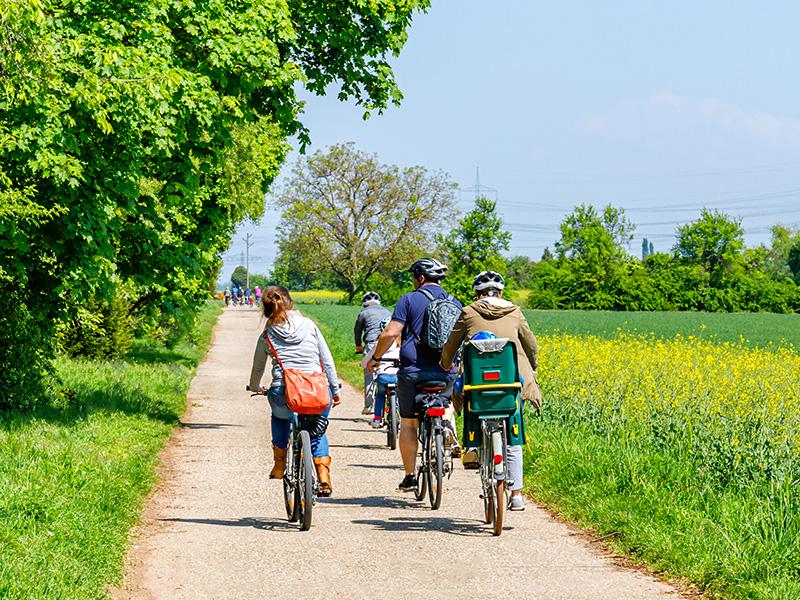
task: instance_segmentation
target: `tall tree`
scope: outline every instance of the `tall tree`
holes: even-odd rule
[[[507,261],[503,255],[510,247],[511,233],[504,229],[502,220],[497,211],[496,202],[484,197],[478,197],[472,210],[468,212],[450,232],[442,238],[442,245],[447,252],[450,269],[445,287],[464,302],[472,298],[472,278],[482,271],[491,270],[506,273]]]
[[[634,227],[624,214],[624,210],[607,205],[600,212],[592,205],[579,205],[560,224],[561,236],[555,247],[560,267],[567,266],[573,280],[570,303],[586,308],[616,308],[615,291],[624,276],[626,265],[631,258],[626,248],[633,238]]]
[[[676,242],[673,249],[676,255],[688,263],[701,266],[709,275],[712,285],[719,285],[725,272],[730,269],[740,261],[744,244],[741,220],[733,218],[720,211],[703,209],[699,218],[691,223],[677,228],[676,233]]]
[[[276,272],[287,268],[300,269],[308,273],[334,272],[344,282],[350,299],[365,289],[367,281],[377,273],[389,274],[406,266],[421,254],[431,254],[436,245],[436,235],[454,214],[454,183],[442,172],[431,173],[418,166],[402,169],[396,166],[381,164],[375,156],[358,151],[353,144],[344,143],[299,159],[287,184],[277,198],[283,209],[278,235],[279,254],[276,264]]]

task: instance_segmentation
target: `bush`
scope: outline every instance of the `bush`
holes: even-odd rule
[[[114,358],[124,355],[130,348],[136,329],[135,320],[131,312],[132,303],[122,287],[118,286],[113,299],[109,302],[91,301],[78,308],[77,313],[73,318],[59,325],[57,338],[61,348],[67,355],[94,358]]]
[[[796,312],[800,310],[800,287],[789,278],[774,279],[760,269],[732,269],[718,276],[714,281],[702,266],[689,263],[666,254],[654,254],[642,261],[630,259],[600,274],[591,271],[585,262],[578,259],[562,258],[555,261],[543,261],[534,266],[527,306],[531,308],[544,309],[667,310],[721,312],[755,312],[764,311],[780,313]]]
[[[18,408],[27,410],[42,401],[47,395],[45,382],[53,380],[53,366],[50,360],[53,353],[53,344],[51,331],[47,322],[43,323],[39,317],[31,312],[27,305],[25,292],[12,289],[8,286],[3,286],[0,290],[0,371],[3,375],[0,390],[0,409]]]

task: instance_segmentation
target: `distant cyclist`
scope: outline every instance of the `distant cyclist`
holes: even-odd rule
[[[502,298],[505,283],[504,279],[499,273],[492,271],[484,271],[474,278],[472,287],[476,296],[476,300],[464,308],[442,352],[441,365],[444,369],[452,368],[454,359],[463,342],[479,332],[486,331],[493,333],[499,338],[507,338],[515,344],[517,352],[517,363],[524,386],[521,394],[523,399],[530,401],[538,411],[541,403],[541,393],[535,374],[538,364],[538,346],[536,338],[530,329],[528,323],[519,307]],[[524,503],[521,492],[523,478],[522,463],[522,446],[508,445],[508,462],[509,472],[513,481],[512,493],[509,503],[509,510],[524,510]],[[464,447],[462,457],[465,466],[477,462],[477,449]]]
[[[377,292],[369,291],[362,296],[362,308],[355,323],[354,332],[356,351],[369,354],[373,348],[381,332],[381,323],[391,316],[391,312],[381,305],[381,298]],[[364,368],[364,406],[361,414],[372,414],[374,401],[373,370]]]
[[[415,290],[402,296],[396,305],[390,321],[379,338],[374,351],[374,356],[368,367],[374,369],[396,340],[401,336],[400,367],[396,389],[401,419],[400,438],[399,442],[405,475],[399,486],[400,491],[413,492],[417,484],[414,472],[417,450],[417,440],[418,422],[416,416],[415,398],[418,393],[416,384],[423,381],[442,380],[450,383],[444,394],[449,396],[452,391],[452,384],[456,373],[443,370],[439,364],[442,352],[433,350],[422,343],[420,338],[423,331],[425,316],[429,305],[436,299],[451,299],[458,307],[462,306],[440,286],[440,281],[446,277],[447,266],[432,258],[424,258],[415,262],[409,269]],[[448,420],[450,443],[457,445],[452,422]]]
[[[224,291],[224,296],[225,304],[227,307],[230,303],[231,299],[231,291],[230,287],[226,287]]]
[[[398,368],[393,361],[399,361],[400,355],[400,347],[396,340],[391,347],[382,356],[384,362],[377,366],[374,372],[375,378],[375,398],[373,416],[371,426],[376,429],[382,427],[384,408],[388,385],[397,383],[397,378]],[[361,363],[362,368],[367,369],[373,356],[374,346],[365,355]],[[389,323],[390,317],[388,317],[381,322],[380,328],[381,333]]]

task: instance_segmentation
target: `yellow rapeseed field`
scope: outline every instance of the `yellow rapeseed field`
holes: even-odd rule
[[[310,290],[306,291],[292,291],[291,295],[295,303],[306,304],[336,304],[342,301],[347,295],[343,292],[332,290]]]
[[[547,404],[546,417],[588,423],[598,431],[629,439],[640,437],[660,448],[677,450],[696,460],[701,469],[726,483],[789,477],[800,459],[800,355],[791,348],[755,349],[732,343],[715,344],[692,337],[678,337],[668,340],[622,334],[613,340],[589,336],[555,335],[541,337],[542,357],[540,376]]]

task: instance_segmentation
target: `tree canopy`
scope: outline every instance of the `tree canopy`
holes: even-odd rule
[[[474,208],[461,218],[456,226],[447,234],[442,237],[442,246],[447,254],[449,265],[448,276],[444,284],[447,290],[464,302],[469,302],[473,299],[472,279],[483,270],[494,270],[502,274],[506,272],[508,262],[502,253],[509,250],[511,234],[503,228],[503,222],[497,211],[496,202],[484,197],[477,197]]]
[[[710,276],[713,282],[718,283],[721,279],[724,271],[733,267],[744,248],[743,231],[740,219],[734,219],[719,211],[703,209],[698,219],[677,229],[674,252],[689,263],[701,266]]]
[[[277,199],[283,210],[278,232],[279,254],[276,263],[276,272],[301,272],[310,275],[332,272],[342,281],[350,299],[366,289],[371,278],[378,275],[389,277],[395,271],[404,269],[417,257],[431,253],[436,246],[436,237],[454,213],[453,194],[455,186],[443,172],[430,173],[420,166],[404,168],[380,163],[376,156],[360,152],[351,144],[344,143],[299,159],[287,184]]]
[[[80,308],[90,301],[110,306],[124,283],[131,313],[162,313],[170,318],[189,318],[215,278],[234,227],[244,218],[258,219],[263,212],[264,196],[287,153],[286,138],[296,134],[304,145],[310,137],[302,123],[298,83],[319,94],[331,89],[371,111],[380,111],[402,98],[387,59],[401,50],[413,13],[428,8],[427,0],[394,1],[250,0],[237,1],[139,0],[119,3],[105,0],[22,0],[0,3],[0,287],[0,313],[15,315],[22,293],[26,308],[3,333],[24,325],[31,339],[45,340],[44,356],[55,324],[83,319]],[[0,351],[0,373],[25,371],[13,357]],[[35,361],[22,380],[35,385],[47,360]],[[14,340],[3,337],[0,346],[7,347]]]

